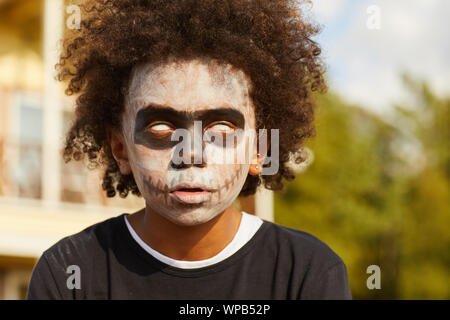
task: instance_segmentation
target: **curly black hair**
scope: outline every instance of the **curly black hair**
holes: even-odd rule
[[[262,182],[267,189],[278,190],[283,189],[283,179],[294,180],[294,174],[288,163],[293,157],[298,164],[306,159],[300,151],[305,139],[315,135],[313,91],[325,92],[324,69],[320,46],[311,38],[319,32],[319,28],[304,17],[300,6],[310,1],[276,0],[86,0],[81,3],[82,22],[80,30],[67,30],[62,53],[57,67],[59,81],[67,81],[66,95],[77,95],[75,115],[75,120],[67,135],[63,154],[65,161],[80,160],[87,154],[90,168],[102,165],[105,169],[102,186],[108,197],[114,197],[117,191],[122,198],[130,194],[141,195],[132,174],[122,175],[112,154],[107,135],[107,127],[120,127],[120,118],[124,108],[124,96],[133,66],[143,62],[160,62],[171,56],[181,59],[191,59],[205,57],[228,63],[244,71],[251,80],[253,88],[250,95],[255,108],[257,128],[279,129],[279,171],[274,175],[248,176],[240,195],[252,195]]]

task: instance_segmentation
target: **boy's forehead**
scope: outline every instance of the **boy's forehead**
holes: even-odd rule
[[[235,68],[228,64],[220,64],[214,60],[190,60],[188,61],[173,61],[157,64],[142,64],[135,67],[132,72],[130,84],[126,100],[127,108],[131,108],[135,112],[149,105],[165,105],[179,111],[195,111],[227,107],[239,109],[247,109],[250,104],[249,93],[251,84],[249,78],[240,70]]]

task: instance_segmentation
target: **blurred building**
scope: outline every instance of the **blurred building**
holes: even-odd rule
[[[54,80],[54,66],[57,60],[58,41],[63,33],[66,14],[64,0],[0,0],[0,210],[0,299],[17,299],[24,298],[32,268],[42,252],[63,237],[75,233],[92,224],[124,212],[131,212],[143,206],[142,200],[135,197],[128,199],[107,199],[102,192],[99,180],[101,172],[88,170],[82,163],[72,162],[65,164],[61,156],[61,148],[65,133],[71,121],[73,101],[64,96],[62,85]]]
[[[54,66],[58,60],[58,49],[67,20],[72,12],[67,12],[71,2],[62,0],[0,0],[0,213],[0,299],[24,299],[33,266],[43,251],[65,236],[78,232],[90,225],[125,212],[132,212],[144,206],[143,200],[135,197],[127,199],[107,199],[101,189],[100,182],[101,170],[88,170],[82,162],[64,163],[61,152],[64,135],[71,123],[73,101],[64,95],[62,85],[54,80]],[[246,211],[256,213],[272,221],[273,196],[265,191],[257,196],[258,202],[251,198],[246,200],[243,206]]]

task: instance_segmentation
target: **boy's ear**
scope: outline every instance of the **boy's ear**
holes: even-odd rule
[[[267,135],[264,137],[258,136],[257,144],[254,148],[253,157],[250,165],[249,172],[250,175],[254,175],[256,176],[261,174],[263,165],[267,154],[270,149],[270,140],[267,139]],[[266,144],[266,146],[263,145]]]
[[[127,151],[126,146],[123,135],[121,133],[117,128],[112,127],[108,127],[107,132],[107,137],[110,144],[113,156],[117,163],[119,168],[122,175],[127,175],[132,174]]]

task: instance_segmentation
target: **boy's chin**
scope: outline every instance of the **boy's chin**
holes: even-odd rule
[[[174,213],[175,212],[165,213],[160,213],[163,217],[171,221],[171,222],[180,226],[194,226],[203,224],[213,219],[225,211],[223,210],[215,208],[214,209],[201,207],[199,208],[192,209],[184,212],[180,212]]]

